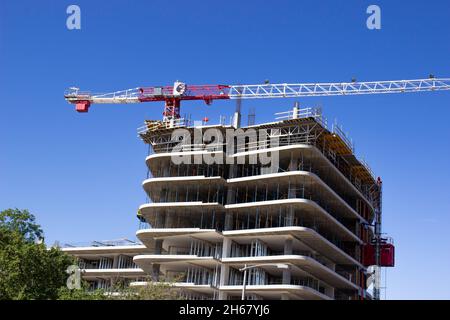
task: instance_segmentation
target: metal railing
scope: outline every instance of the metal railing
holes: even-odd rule
[[[65,248],[88,247],[106,247],[111,246],[109,247],[121,246],[142,245],[142,243],[124,238],[123,239],[109,240],[102,240],[100,241],[96,240],[88,242],[79,242],[65,243],[61,245],[60,246],[60,247]]]
[[[283,121],[283,120],[287,120],[307,118],[314,118],[318,122],[326,129],[328,123],[326,118],[322,115],[322,109],[318,107],[308,107],[306,108],[294,108],[290,110],[282,112],[275,113],[275,119]]]

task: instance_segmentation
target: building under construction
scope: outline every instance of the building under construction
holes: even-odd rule
[[[356,157],[352,142],[336,124],[329,126],[318,108],[300,109],[297,104],[292,110],[278,114],[274,122],[241,127],[240,113],[236,112],[230,124],[207,125],[206,121],[194,124],[179,118],[172,122],[148,121],[138,134],[149,147],[149,154],[146,159],[148,174],[142,186],[148,197],[148,202],[139,206],[138,217],[142,224],[136,234],[140,242],[117,245],[106,243],[88,246],[66,247],[65,251],[78,257],[84,278],[95,288],[108,288],[119,278],[134,286],[146,285],[150,281],[175,281],[174,285],[185,298],[192,299],[276,299],[371,299],[379,294],[379,266],[394,266],[394,246],[385,239],[381,239],[381,216],[382,186],[380,178],[376,179],[367,164]],[[375,290],[366,290],[373,281]]]

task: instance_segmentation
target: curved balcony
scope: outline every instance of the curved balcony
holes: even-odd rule
[[[177,239],[184,242],[184,241],[189,242],[193,238],[205,241],[221,241],[223,237],[214,229],[187,228],[170,228],[158,229],[142,229],[137,231],[136,235],[139,240],[147,246],[153,246],[156,240],[160,240]]]
[[[212,256],[206,257],[202,257],[194,255],[181,255],[183,254],[175,255],[163,255],[156,254],[154,255],[138,255],[133,258],[133,261],[146,272],[151,273],[152,269],[151,266],[154,264],[159,264],[163,265],[167,267],[178,267],[182,270],[187,267],[193,264],[199,266],[212,268],[219,264],[220,262]]]
[[[222,203],[225,201],[223,191],[226,181],[220,176],[209,177],[201,176],[187,176],[183,177],[150,178],[143,181],[142,185],[149,198],[154,202],[176,202],[181,201],[188,202],[192,201],[213,202],[218,202]]]
[[[334,189],[340,190],[345,193],[350,193],[354,196],[360,197],[373,211],[374,209],[368,186],[363,188],[351,174],[350,172],[345,172],[342,168],[338,168],[335,163],[315,146],[310,144],[305,144],[297,143],[286,145],[266,148],[262,148],[255,150],[239,152],[230,156],[235,159],[242,158],[246,158],[263,153],[272,152],[278,152],[280,161],[280,167],[288,170],[307,170],[316,173],[322,177],[327,177],[326,182]],[[293,157],[299,161],[295,168],[289,169],[290,165],[283,164],[283,160],[291,159]],[[246,176],[244,173],[239,176]],[[347,188],[343,189],[344,184]]]
[[[139,208],[139,214],[154,228],[189,228],[212,229],[222,230],[223,228],[224,214],[225,210],[224,206],[216,202],[211,203],[197,202],[169,202],[165,203],[152,203],[141,205]]]
[[[315,251],[337,264],[344,265],[354,265],[363,268],[362,265],[346,252],[347,248],[341,244],[332,242],[312,229],[304,227],[292,226],[290,227],[266,228],[255,229],[233,230],[220,232],[214,229],[186,228],[158,229],[143,229],[136,232],[137,238],[149,248],[154,248],[157,240],[167,241],[165,246],[185,244],[190,243],[193,239],[210,243],[221,243],[224,237],[229,238],[234,241],[238,241],[248,239],[259,239],[270,245],[274,241],[278,244],[282,243],[287,236],[293,239],[297,239],[303,243],[311,250]]]
[[[227,182],[232,188],[246,187],[246,191],[249,195],[249,201],[254,201],[259,198],[263,200],[273,200],[287,198],[301,198],[310,199],[334,209],[333,211],[345,218],[351,218],[360,220],[361,222],[368,223],[355,210],[320,178],[316,174],[306,171],[289,171],[285,172],[266,174],[262,175],[228,179]],[[251,195],[254,189],[255,195]],[[248,189],[249,185],[251,187],[249,192]],[[244,200],[238,202],[247,202]],[[259,194],[257,188],[259,187]]]
[[[222,262],[237,269],[241,268],[245,265],[272,263],[280,263],[287,264],[295,268],[294,270],[300,273],[306,273],[336,288],[351,290],[358,290],[359,287],[348,279],[325,266],[311,257],[299,255],[277,255],[275,256],[238,257],[232,257],[222,258]]]
[[[119,278],[131,278],[142,277],[146,275],[143,269],[137,268],[112,268],[110,269],[83,269],[82,271],[83,279],[89,280],[101,278],[112,278],[110,279]]]
[[[147,156],[145,160],[147,166],[151,171],[154,176],[173,176],[175,175],[180,176],[177,173],[179,169],[178,164],[171,167],[172,159],[181,160],[178,163],[184,160],[185,164],[194,164],[192,165],[202,164],[205,157],[213,157],[216,159],[221,159],[221,164],[226,163],[226,156],[224,152],[220,150],[197,150],[193,151],[173,152],[155,153]],[[211,165],[205,172],[207,176],[214,175],[223,176],[223,171],[225,167],[223,166]],[[198,173],[203,171],[197,170]],[[214,170],[215,167],[218,170]]]
[[[296,221],[297,217],[295,211],[291,217],[287,211],[283,218],[284,220],[283,225],[278,224],[277,227],[286,226],[308,226],[305,224],[309,224],[327,229],[331,233],[338,235],[342,240],[349,241],[353,241],[362,244],[362,241],[352,232],[334,217],[313,201],[305,199],[281,199],[283,200],[263,201],[225,205],[226,211],[232,211],[236,213],[243,212],[248,215],[251,214],[255,217],[259,213],[259,223],[263,228],[265,223],[264,216],[268,217],[265,211],[276,213],[280,211],[280,208],[292,208],[301,212],[301,216],[304,221]],[[247,229],[241,227],[235,229]],[[254,224],[258,224],[257,220]],[[255,228],[247,228],[251,230]]]
[[[331,300],[333,299],[307,286],[283,284],[265,284],[263,285],[246,285],[246,291],[247,295],[253,295],[270,300],[276,300],[282,297],[295,300]],[[239,299],[242,291],[242,285],[228,285],[220,287],[220,291],[224,292],[231,296],[235,299]]]
[[[292,226],[292,227],[267,228],[225,231],[222,232],[223,236],[231,239],[235,241],[242,239],[259,239],[270,246],[272,242],[279,243],[281,245],[286,237],[291,237],[300,241],[308,247],[324,256],[335,263],[343,265],[355,265],[361,268],[364,268],[361,264],[347,253],[345,252],[343,248],[340,248],[314,230],[309,228]]]
[[[279,152],[279,166],[276,172],[297,171],[306,171],[314,173],[318,176],[342,198],[351,206],[356,210],[356,206],[347,198],[360,198],[370,209],[372,213],[374,209],[369,192],[362,189],[350,173],[344,173],[339,169],[314,145],[302,144],[290,145],[235,153],[231,155],[227,155],[220,151],[213,152],[209,151],[197,151],[175,152],[153,154],[147,157],[146,161],[151,173],[154,177],[174,177],[203,175],[207,177],[216,176],[235,178],[276,173],[272,171],[267,171],[259,165],[236,165],[236,171],[230,170],[223,164],[229,162],[233,163],[238,159],[243,158],[247,159],[251,156],[269,152]],[[221,161],[219,164],[214,163],[209,165],[201,161],[197,160],[197,164],[194,164],[193,157],[198,156],[206,156],[219,153]],[[183,156],[192,157],[191,164],[185,164],[175,165],[170,160],[172,156],[178,157]],[[365,219],[370,220],[373,218],[373,214]]]

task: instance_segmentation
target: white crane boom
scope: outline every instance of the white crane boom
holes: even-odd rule
[[[231,86],[228,95],[230,99],[277,98],[320,96],[353,95],[390,93],[417,92],[423,91],[446,90],[450,90],[450,78],[431,78],[427,79],[405,80],[384,81],[362,82],[334,83],[316,83],[294,84],[273,84],[251,85],[241,85]]]

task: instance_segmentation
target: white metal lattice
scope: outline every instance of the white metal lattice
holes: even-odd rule
[[[283,84],[240,85],[231,86],[228,94],[231,99],[235,99],[240,98],[244,99],[257,98],[285,98],[294,97],[317,96],[354,95],[370,94],[393,93],[428,91],[441,90],[450,90],[450,78],[444,78],[440,79],[436,78],[434,79],[400,80],[390,81],[359,82],[341,83],[327,83]]]

